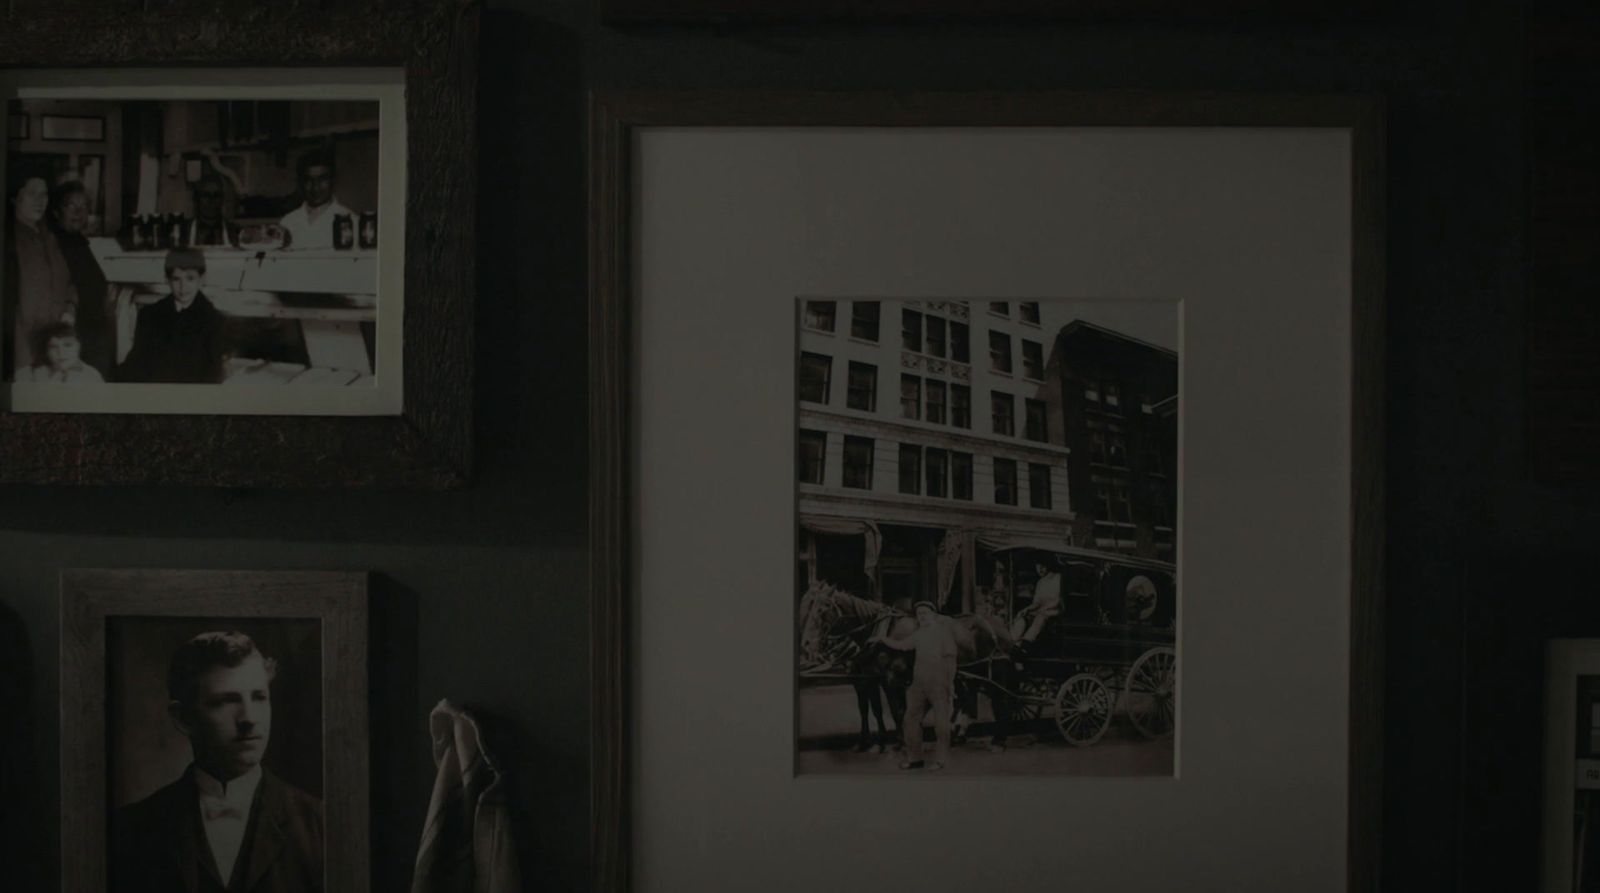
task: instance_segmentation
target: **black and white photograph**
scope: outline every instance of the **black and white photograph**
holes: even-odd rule
[[[1543,835],[1544,893],[1600,893],[1600,639],[1556,639],[1548,643],[1545,746],[1546,750]]]
[[[260,891],[307,891],[323,889],[324,825],[322,798],[321,644],[317,620],[117,617],[108,619],[110,782],[110,881],[114,890],[234,889]]]
[[[130,891],[247,890],[257,893],[296,893],[365,888],[368,816],[365,573],[97,570],[63,573],[63,684],[81,693],[82,704],[63,717],[63,836],[82,846],[81,858],[63,864],[63,889]]]
[[[1137,302],[804,298],[799,301],[796,617],[798,774],[1166,776],[1174,775],[1178,669],[1179,319],[1176,303]]]
[[[355,84],[330,93],[297,88],[127,88],[59,86],[10,89],[4,173],[4,363],[0,371],[16,411],[368,414],[393,404],[378,392],[395,376],[403,251],[403,131],[378,84]]]

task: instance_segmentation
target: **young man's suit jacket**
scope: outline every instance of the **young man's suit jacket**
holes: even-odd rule
[[[245,834],[230,883],[220,877],[201,822],[198,791],[192,766],[181,778],[139,802],[117,811],[111,830],[110,890],[114,893],[320,893],[323,889],[323,816],[321,802],[264,770],[247,821]]]

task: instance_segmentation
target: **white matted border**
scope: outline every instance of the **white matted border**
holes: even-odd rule
[[[1167,891],[1177,877],[1200,889],[1346,890],[1350,766],[1353,330],[1353,147],[1350,128],[703,128],[643,128],[634,149],[632,437],[631,764],[632,877],[637,891],[869,889],[873,887],[1047,889],[1066,883],[1098,891]],[[1180,556],[1183,619],[1182,774],[1178,779],[792,778],[794,298],[814,294],[873,294],[925,299],[1120,299],[1182,301],[1183,430]]]
[[[0,409],[16,412],[117,413],[204,415],[397,416],[403,411],[405,283],[407,125],[404,68],[236,68],[22,69],[0,72],[0,105],[16,99],[59,100],[364,100],[379,103],[379,231],[381,235],[375,351],[377,357],[373,386],[351,388],[127,384],[84,387],[0,382]],[[8,153],[0,153],[0,182],[4,181]]]
[[[1584,676],[1600,676],[1600,639],[1556,639],[1549,642],[1546,649],[1544,804],[1542,843],[1543,865],[1541,889],[1547,893],[1572,893],[1576,888],[1574,846],[1577,790],[1579,782],[1577,747],[1578,678]],[[1585,870],[1600,872],[1600,865]],[[1600,827],[1588,832],[1600,835]]]

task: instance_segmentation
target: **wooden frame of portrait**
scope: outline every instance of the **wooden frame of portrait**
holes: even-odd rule
[[[403,68],[406,121],[428,124],[407,128],[406,145],[402,409],[398,415],[303,416],[0,412],[0,484],[172,484],[225,487],[352,487],[447,488],[465,485],[471,473],[475,258],[477,44],[480,6],[475,0],[396,0],[371,7],[293,3],[224,8],[174,2],[73,5],[0,12],[0,66],[13,71],[122,67],[173,71],[178,78],[186,68]]]
[[[1346,662],[1348,685],[1320,709],[1348,710],[1342,800],[1347,890],[1375,889],[1381,866],[1383,483],[1383,116],[1380,102],[1364,97],[1239,96],[1131,93],[937,94],[720,92],[668,93],[602,92],[592,97],[590,109],[590,234],[591,638],[593,890],[620,893],[637,887],[635,774],[641,758],[638,682],[643,654],[664,652],[640,633],[640,545],[653,535],[638,504],[640,352],[658,343],[638,327],[642,264],[637,230],[645,213],[638,190],[650,174],[640,144],[647,131],[674,136],[708,129],[735,134],[823,132],[872,127],[885,141],[900,133],[999,128],[1125,128],[1156,133],[1169,128],[1335,128],[1348,135],[1348,232],[1336,233],[1347,257],[1348,363],[1348,463],[1348,555],[1332,559],[1350,588],[1338,616],[1349,640],[1329,643]],[[719,836],[719,828],[685,814],[683,822],[708,849]],[[658,501],[647,516],[661,523],[671,515]],[[811,156],[797,154],[786,163],[792,170],[812,163]],[[721,209],[730,192],[707,197],[707,207]],[[785,722],[777,709],[751,722]],[[762,641],[775,648],[782,634],[765,630]],[[955,184],[950,189],[971,197],[975,184]],[[711,182],[713,161],[693,169]],[[833,246],[851,237],[834,233],[821,241]],[[737,216],[746,228],[761,229],[749,216]],[[737,338],[718,322],[718,339]],[[773,412],[792,413],[792,398]],[[702,222],[679,225],[711,233]],[[912,854],[883,852],[892,861]],[[740,204],[728,214],[752,214]]]
[[[61,688],[74,695],[61,703],[62,771],[62,840],[71,841],[78,857],[62,860],[62,890],[106,890],[109,800],[108,713],[108,621],[112,618],[228,618],[243,622],[269,620],[313,620],[320,624],[323,799],[325,814],[325,882],[328,890],[365,891],[370,883],[367,625],[368,574],[357,572],[66,570],[61,575],[62,619]]]

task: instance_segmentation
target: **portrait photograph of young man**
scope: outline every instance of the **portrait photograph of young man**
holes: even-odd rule
[[[250,620],[167,618],[114,618],[108,629],[110,767],[109,888],[117,893],[237,891],[241,893],[308,893],[325,889],[319,638],[316,620]]]

